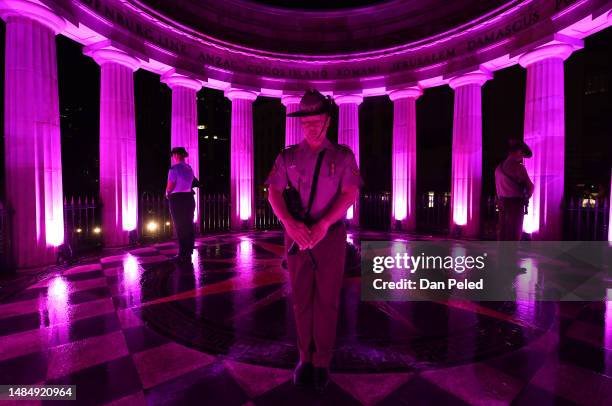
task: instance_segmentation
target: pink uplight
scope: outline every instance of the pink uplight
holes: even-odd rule
[[[416,148],[416,100],[422,93],[421,88],[415,87],[392,91],[389,95],[394,104],[392,154],[392,216],[397,221],[409,220],[401,226],[407,230],[413,230],[416,226],[414,210],[416,206],[416,163],[417,159]]]
[[[357,165],[359,166],[359,159],[360,155],[359,148],[359,106],[363,100],[362,95],[348,94],[335,96],[335,100],[339,107],[338,139],[338,143],[348,146],[354,153]],[[358,201],[356,204],[350,207],[347,212],[346,219],[355,223],[359,222],[359,214]]]
[[[105,244],[112,246],[122,245],[128,243],[128,232],[137,229],[138,198],[137,183],[135,111],[133,73],[139,66],[139,60],[113,47],[106,41],[101,43],[90,45],[83,50],[85,54],[92,57],[101,67],[100,120],[100,196],[102,203],[102,218]]]
[[[245,182],[241,182],[241,191],[242,189],[240,200],[240,206],[239,216],[242,221],[247,220],[251,218],[251,207],[252,205],[249,191],[251,182],[243,181]]]
[[[163,75],[161,80],[169,86],[172,90],[172,108],[171,131],[171,148],[178,147],[183,147],[187,150],[188,154],[187,162],[191,167],[196,178],[200,179],[199,164],[198,126],[197,107],[197,97],[196,93],[202,86],[201,82],[179,74],[172,70]],[[194,217],[193,218],[194,223],[199,223],[199,214],[200,190],[196,188]]]
[[[1,1],[0,6],[0,16],[6,20],[4,111],[4,133],[6,180],[6,206],[13,211],[11,235],[7,237],[11,243],[15,264],[19,267],[37,266],[45,264],[54,258],[54,247],[61,245],[64,239],[63,214],[62,169],[55,34],[64,28],[66,22],[46,7],[32,2],[20,1]]]
[[[452,224],[465,227],[465,236],[477,237],[481,231],[479,222],[482,175],[482,120],[481,87],[486,81],[492,77],[488,71],[470,73],[451,79],[449,84],[455,91],[452,152],[451,208]]]
[[[533,157],[525,160],[525,166],[534,186],[534,191],[530,201],[529,211],[524,220],[523,229],[526,233],[537,233],[537,240],[557,240],[561,239],[562,217],[561,205],[564,191],[565,130],[564,83],[564,61],[573,51],[573,47],[567,44],[554,44],[541,47],[519,57],[519,63],[527,69],[527,84],[525,108],[524,140],[533,152]]]
[[[231,157],[231,173],[230,178],[232,206],[231,225],[233,229],[241,229],[243,221],[248,221],[249,228],[254,223],[252,214],[253,208],[254,176],[253,135],[252,103],[257,97],[257,93],[236,89],[228,89],[225,94],[232,102],[230,153]]]

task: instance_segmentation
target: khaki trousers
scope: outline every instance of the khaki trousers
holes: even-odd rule
[[[329,367],[333,353],[333,346],[335,341],[340,295],[343,280],[346,245],[346,230],[343,223],[337,223],[330,227],[326,236],[311,251],[316,262],[317,269],[313,270],[311,259],[306,251],[300,251],[296,254],[287,256],[287,262],[292,290],[294,315],[297,329],[298,345],[301,362],[312,362],[315,367]],[[286,252],[293,242],[289,236],[285,235]]]
[[[498,241],[518,241],[521,239],[524,214],[523,198],[500,198],[500,205],[498,231]]]

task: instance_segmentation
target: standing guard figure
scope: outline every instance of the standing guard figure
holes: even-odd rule
[[[294,382],[296,386],[303,387],[311,383],[318,392],[322,392],[329,383],[329,370],[335,338],[340,295],[344,272],[346,241],[346,228],[343,220],[349,207],[355,203],[362,182],[353,152],[346,146],[332,144],[326,137],[331,118],[332,101],[315,90],[308,90],[302,98],[299,111],[287,115],[300,118],[304,139],[300,144],[288,147],[279,154],[266,182],[269,187],[269,201],[276,215],[284,226],[288,268],[293,297],[293,306],[297,330],[300,361],[294,372]]]

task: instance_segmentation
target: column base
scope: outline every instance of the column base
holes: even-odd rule
[[[392,230],[398,231],[411,232],[415,232],[416,230],[416,225],[415,223],[405,219],[406,220],[393,220],[392,223]]]
[[[103,236],[103,244],[105,248],[116,248],[131,245],[135,245],[138,240],[138,234],[136,229],[131,231],[122,231],[113,233],[113,235],[106,237]]]
[[[27,259],[17,259],[8,264],[9,266],[14,268],[18,270],[22,269],[26,269],[42,267],[56,264],[57,254],[57,247],[49,247],[45,249],[33,249]]]

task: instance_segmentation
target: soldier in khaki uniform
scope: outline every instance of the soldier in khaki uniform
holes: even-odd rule
[[[528,175],[523,163],[523,158],[532,158],[532,151],[523,141],[511,140],[509,144],[509,149],[507,158],[496,167],[495,174],[496,191],[498,199],[499,216],[498,235],[498,240],[503,241],[519,241],[521,237],[526,204],[533,193],[534,186]]]
[[[343,278],[346,244],[346,231],[343,219],[347,210],[355,201],[362,182],[353,152],[349,147],[332,144],[326,137],[331,117],[332,101],[315,90],[309,90],[301,99],[300,110],[288,115],[300,117],[304,138],[300,144],[289,147],[280,153],[266,182],[269,187],[269,201],[275,213],[284,226],[287,261],[292,291],[300,357],[300,361],[294,373],[294,383],[301,388],[312,382],[317,391],[323,391],[329,382],[329,370],[335,338],[340,292]],[[309,221],[293,218],[283,196],[284,189],[291,186],[298,190],[303,209],[308,207],[316,164],[320,158],[320,167],[318,181],[312,197]],[[300,249],[293,252],[294,243]]]

